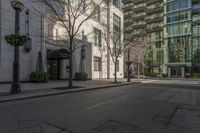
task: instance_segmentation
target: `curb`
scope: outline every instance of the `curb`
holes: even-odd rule
[[[96,87],[84,88],[73,89],[63,90],[59,90],[58,92],[58,90],[50,92],[44,92],[37,94],[39,93],[28,95],[29,96],[21,94],[9,95],[0,97],[0,103],[3,103],[15,101],[26,100],[45,97],[51,96],[62,95],[70,93],[80,92],[85,91],[90,91],[100,89],[102,89],[116,87],[125,86],[133,84],[138,84],[134,82],[132,82],[130,83],[114,84],[106,86],[100,86]],[[48,90],[49,90],[53,88],[49,88]],[[39,90],[38,92],[40,92]]]
[[[190,89],[199,90],[200,92],[200,84],[179,84],[181,83],[175,84],[161,83],[151,82],[153,83],[142,83],[142,85],[150,85],[155,86],[160,85],[158,86],[162,85],[166,87],[167,88],[169,88],[173,87],[177,88],[181,89],[179,88],[184,89]]]

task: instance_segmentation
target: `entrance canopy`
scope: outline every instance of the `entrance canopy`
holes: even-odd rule
[[[178,63],[168,63],[167,66],[170,67],[191,67],[191,62],[182,62]]]
[[[69,59],[69,51],[66,49],[60,49],[58,50],[48,50],[47,53],[47,58],[50,59],[55,59],[60,60],[65,59]]]

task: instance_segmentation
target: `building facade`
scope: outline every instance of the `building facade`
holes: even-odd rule
[[[56,18],[52,16],[52,12],[50,12],[44,8],[44,5],[39,4],[32,1],[26,2],[28,1],[23,0],[25,7],[24,11],[20,13],[21,20],[20,25],[20,34],[28,36],[30,39],[26,45],[20,48],[20,81],[30,81],[30,74],[35,71],[36,71],[38,63],[38,53],[41,52],[44,71],[48,73],[49,79],[55,80],[60,79],[68,79],[68,70],[69,64],[68,57],[66,47],[62,40],[66,37],[66,32],[62,25]],[[114,77],[114,65],[107,50],[107,45],[105,40],[103,37],[103,32],[106,28],[102,21],[109,22],[108,26],[109,25],[113,25],[115,21],[113,15],[119,16],[120,20],[121,29],[123,29],[123,13],[121,9],[121,5],[122,5],[120,0],[116,1],[116,0],[109,3],[109,14],[107,11],[99,13],[99,16],[90,19],[83,24],[80,29],[81,36],[77,37],[76,41],[79,42],[78,48],[74,51],[73,56],[73,69],[74,67],[73,76],[77,72],[83,71],[87,73],[89,79],[112,78]],[[0,1],[0,36],[1,34],[0,43],[0,82],[8,82],[12,81],[12,66],[14,55],[14,48],[6,43],[5,36],[14,33],[15,13],[10,4],[10,1]],[[123,78],[123,55],[119,59],[119,64],[117,74],[119,78]],[[84,48],[84,59],[82,59],[82,52]],[[113,46],[111,38],[109,41],[111,46]]]
[[[145,0],[128,0],[124,1],[124,18],[125,32],[125,36],[128,37],[133,37],[142,36],[140,35],[144,33],[143,31],[146,29],[146,20],[145,22],[146,14],[146,4]]]
[[[156,0],[152,1],[147,1],[146,4],[147,5],[146,10],[146,15],[147,15],[146,19],[147,27],[146,31],[147,35],[147,39],[150,45],[150,47],[146,56],[146,60],[147,66],[146,64],[147,70],[147,72],[154,73],[159,73],[159,74],[163,73],[167,73],[166,69],[167,68],[163,65],[167,63],[165,59],[164,58],[166,54],[166,48],[164,45],[163,29],[164,25],[163,19],[164,17],[164,5],[163,0]]]
[[[200,73],[200,68],[199,61],[200,63],[199,54],[199,47],[200,49],[199,40],[199,27],[200,1],[198,0],[145,0],[132,0],[133,5],[136,1],[135,7],[138,3],[142,3],[144,5],[145,17],[141,22],[146,26],[145,30],[148,43],[149,41],[149,50],[146,56],[146,71],[157,74],[168,75],[168,77],[182,77],[194,75],[197,73]],[[133,18],[132,21],[137,22],[133,19],[135,19],[138,13],[132,9]],[[134,27],[130,30],[127,25],[126,30],[134,32],[136,28]],[[126,15],[125,17],[125,23],[126,21]]]

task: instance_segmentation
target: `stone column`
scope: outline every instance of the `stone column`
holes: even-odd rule
[[[183,79],[185,76],[185,68],[183,67],[181,67],[181,75]]]
[[[168,78],[171,78],[171,67],[168,67]]]

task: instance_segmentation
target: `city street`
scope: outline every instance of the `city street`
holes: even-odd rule
[[[125,86],[86,91],[71,93],[60,95],[12,102],[0,103],[0,133],[200,133],[200,93],[199,88],[194,86],[192,87],[184,85],[185,87],[181,85],[165,84],[151,84],[148,83],[144,84],[136,84]]]
[[[0,0],[0,133],[200,133],[200,0],[28,0]]]

